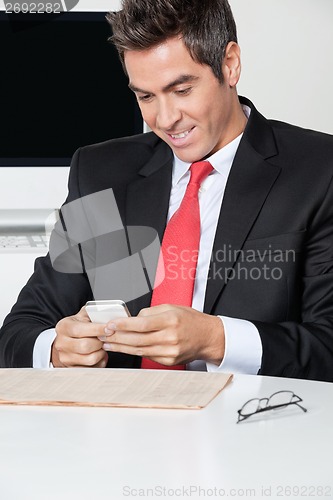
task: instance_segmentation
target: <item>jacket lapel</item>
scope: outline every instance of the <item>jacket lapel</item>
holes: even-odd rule
[[[165,143],[159,142],[153,155],[149,161],[139,172],[139,178],[127,186],[127,191],[126,206],[125,223],[128,228],[132,226],[143,226],[155,229],[161,241],[165,229],[168,211],[172,177],[173,156],[171,151]],[[151,293],[150,293],[133,300],[131,306],[134,310],[138,311],[142,308],[150,305]],[[147,279],[149,286],[153,285]]]
[[[154,228],[159,233],[160,240],[165,229],[166,221],[169,205],[169,201],[171,186],[173,158],[171,151],[164,143],[160,142],[157,147],[155,152],[149,161],[139,172],[139,178],[127,186],[126,213],[126,224],[129,226],[135,225],[140,226],[144,225]]]
[[[249,120],[235,157],[229,176],[224,195],[212,252],[204,308],[205,312],[211,312],[217,299],[225,286],[227,278],[236,262],[238,253],[242,248],[247,237],[260,212],[262,207],[280,172],[280,168],[266,160],[268,158],[276,155],[277,151],[273,134],[268,122],[260,115],[249,101],[240,99],[252,108]]]

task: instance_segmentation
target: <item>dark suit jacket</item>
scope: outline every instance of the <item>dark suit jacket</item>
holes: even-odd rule
[[[233,163],[224,196],[216,234],[204,306],[204,312],[251,320],[258,329],[263,345],[263,356],[260,374],[333,381],[333,140],[332,136],[264,118],[247,99],[239,98],[253,109]],[[162,238],[167,216],[172,172],[172,151],[153,132],[136,136],[113,140],[82,148],[75,153],[71,166],[68,201],[109,188],[113,189],[124,224],[131,226],[149,226],[155,228]],[[54,271],[47,257],[37,259],[34,274],[22,291],[15,306],[5,320],[0,337],[0,364],[8,367],[31,366],[34,342],[41,331],[54,326],[60,318],[74,314],[93,296],[86,274],[67,274]],[[122,354],[109,354],[109,366],[140,367],[140,358]],[[149,306],[151,294],[146,294],[128,304],[132,314],[137,314],[141,308]]]

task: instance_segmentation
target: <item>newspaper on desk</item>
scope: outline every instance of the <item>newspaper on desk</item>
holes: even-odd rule
[[[202,409],[214,398],[218,395],[232,378],[232,374],[187,371],[161,370],[104,369],[79,368],[53,369],[46,370],[27,368],[21,369],[0,369],[0,404],[31,405],[107,407]]]

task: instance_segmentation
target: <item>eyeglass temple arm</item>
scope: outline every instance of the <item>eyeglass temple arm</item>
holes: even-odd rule
[[[305,412],[309,411],[306,409],[306,408],[299,404],[299,402],[295,402],[295,404],[299,407]]]

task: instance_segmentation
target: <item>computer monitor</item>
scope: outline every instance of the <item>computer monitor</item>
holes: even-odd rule
[[[37,14],[7,14],[0,11],[0,99],[0,230],[5,231],[7,217],[14,221],[14,227],[20,228],[19,218],[23,215],[29,225],[33,225],[35,216],[42,221],[44,213],[60,207],[67,195],[67,180],[71,158],[77,148],[110,139],[144,132],[144,125],[134,96],[128,88],[128,83],[115,49],[108,39],[111,34],[111,28],[105,18],[107,11],[91,12],[70,11],[55,15],[43,13]],[[0,325],[14,303],[19,292],[33,271],[35,257],[46,254],[46,248],[40,248],[40,254],[21,248],[18,253],[9,249],[0,256],[0,272],[2,287],[0,310]]]
[[[75,150],[79,147],[113,138],[126,136],[143,132],[144,126],[135,97],[128,88],[128,82],[115,49],[108,39],[111,34],[111,28],[106,19],[106,12],[82,12],[71,11],[58,14],[20,14],[0,12],[1,76],[0,80],[1,116],[0,166],[68,166]]]

